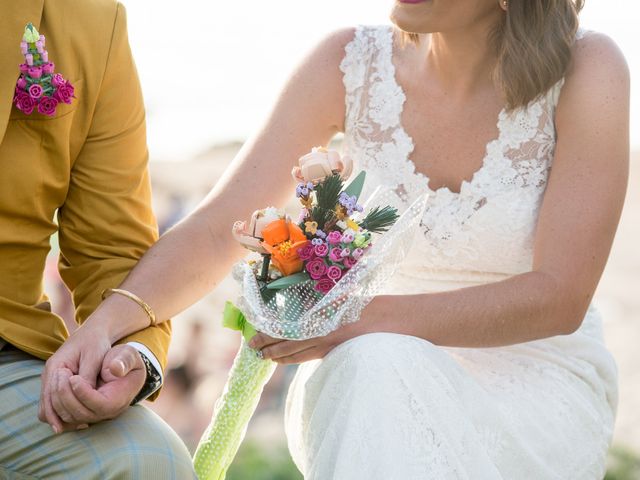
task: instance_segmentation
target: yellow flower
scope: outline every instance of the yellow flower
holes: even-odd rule
[[[354,221],[350,219],[347,219],[346,223],[348,228],[352,229],[354,232],[358,232],[360,228],[358,224]]]
[[[30,23],[25,27],[24,37],[23,35],[23,40],[28,43],[34,43],[40,40],[40,35],[36,28]]]
[[[316,233],[318,226],[317,222],[313,221],[309,221],[305,222],[305,231],[308,232],[313,235],[316,234]]]

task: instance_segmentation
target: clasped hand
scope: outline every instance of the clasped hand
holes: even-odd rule
[[[117,345],[112,347],[106,335],[86,324],[72,334],[67,340],[46,363],[41,378],[42,382],[38,418],[43,422],[49,423],[56,433],[85,428],[91,424],[116,417],[124,412],[141,389],[146,379],[146,371],[141,357],[138,351],[129,345]]]

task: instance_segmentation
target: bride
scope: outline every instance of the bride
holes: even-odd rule
[[[230,235],[230,227],[237,218],[248,218],[255,206],[283,204],[286,200],[291,163],[315,145],[326,145],[336,133],[343,132],[347,152],[368,175],[368,192],[380,183],[390,186],[408,203],[428,191],[429,202],[411,251],[385,292],[367,306],[361,320],[320,339],[286,342],[259,334],[251,345],[279,363],[301,363],[289,391],[286,408],[286,428],[291,454],[307,479],[602,479],[617,403],[616,365],[602,341],[602,317],[591,301],[608,256],[622,208],[627,183],[629,80],[624,58],[609,37],[577,28],[581,0],[397,0],[390,15],[395,26],[363,26],[336,32],[325,39],[292,75],[264,128],[246,145],[200,207],[153,246],[121,286],[144,299],[161,319],[177,314],[213,288],[244,253]],[[112,294],[62,348],[82,350],[96,348],[95,336],[106,335],[113,341],[148,324],[146,313],[127,297]]]

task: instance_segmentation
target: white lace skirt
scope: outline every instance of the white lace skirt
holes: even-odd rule
[[[325,358],[300,365],[288,393],[285,416],[285,423],[290,451],[296,464],[307,480],[514,479],[602,480],[604,474],[606,453],[612,434],[617,397],[615,363],[599,337],[600,316],[596,309],[590,308],[582,328],[575,334],[507,347],[481,349],[441,348],[416,337],[385,333],[368,334],[350,340],[333,349]]]

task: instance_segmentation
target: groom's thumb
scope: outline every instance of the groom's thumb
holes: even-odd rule
[[[137,350],[130,346],[123,346],[111,360],[109,367],[110,373],[116,377],[123,377],[136,368],[141,361],[140,355]]]

